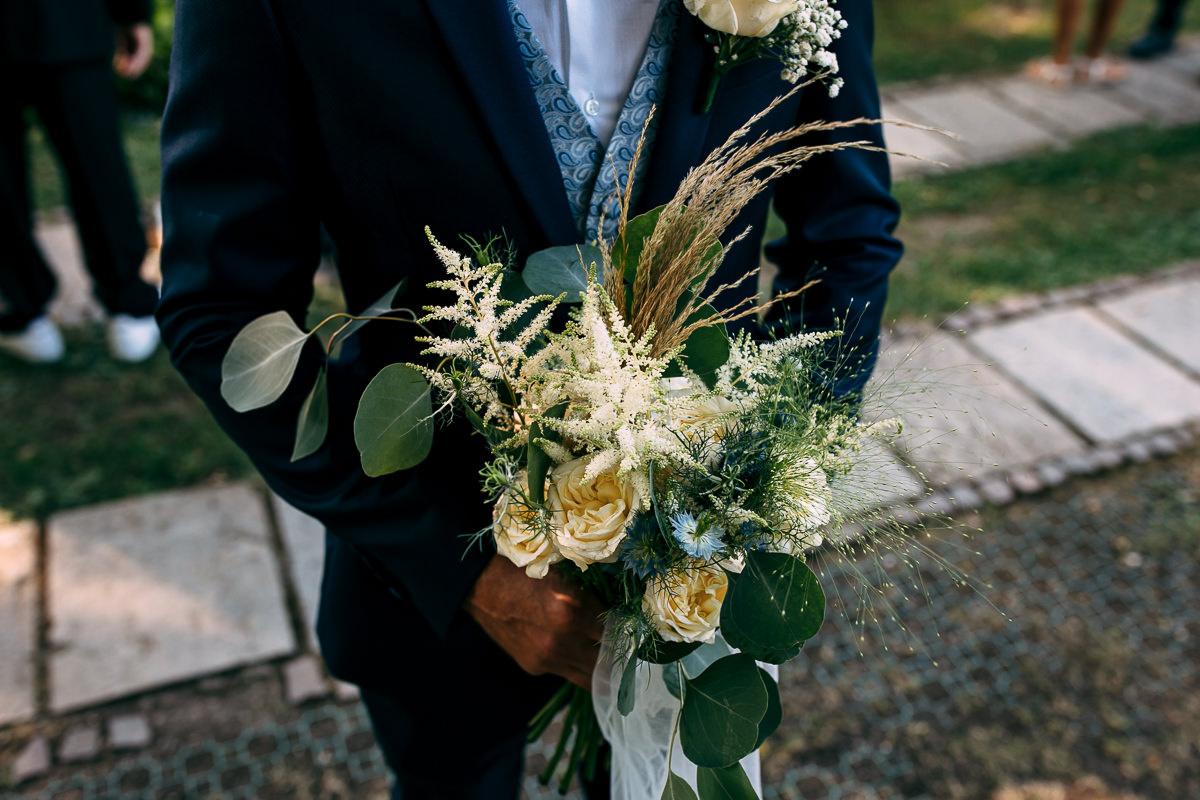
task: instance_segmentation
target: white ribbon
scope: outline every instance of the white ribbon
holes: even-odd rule
[[[696,766],[684,756],[677,736],[673,737],[676,720],[681,709],[681,702],[670,693],[663,678],[664,666],[640,662],[636,669],[636,701],[632,713],[623,717],[618,709],[617,697],[625,662],[613,650],[607,630],[593,675],[592,692],[594,706],[601,730],[612,749],[611,780],[611,800],[660,800],[670,771],[687,781],[696,790]],[[699,648],[685,660],[685,672],[694,678],[712,661],[734,652],[719,635],[716,642]],[[742,759],[741,764],[760,798],[762,794],[760,757],[757,751]],[[778,678],[777,666],[762,664],[773,677]]]

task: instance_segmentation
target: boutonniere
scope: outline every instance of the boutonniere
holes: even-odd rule
[[[781,79],[793,84],[811,73],[830,76],[828,86],[831,96],[836,96],[843,79],[832,77],[838,70],[836,55],[828,49],[846,26],[846,22],[833,6],[834,0],[684,0],[685,7],[710,29],[705,38],[712,45],[715,56],[700,104],[701,113],[709,112],[721,78],[736,65],[760,58],[775,58],[782,64]]]

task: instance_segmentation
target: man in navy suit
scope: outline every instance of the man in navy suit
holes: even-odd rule
[[[178,0],[171,94],[164,123],[164,284],[159,319],[174,362],[279,495],[327,525],[327,554],[317,631],[333,674],[360,686],[385,755],[397,778],[395,796],[406,798],[513,798],[520,776],[524,726],[562,677],[587,685],[600,628],[594,602],[551,578],[535,582],[488,550],[464,550],[461,537],[490,523],[475,475],[483,444],[463,426],[440,430],[431,458],[416,469],[370,480],[360,470],[351,427],[357,400],[368,380],[385,364],[416,357],[416,347],[385,325],[367,326],[330,367],[330,432],[322,450],[293,464],[289,457],[303,390],[296,387],[269,409],[235,415],[219,398],[220,363],[236,332],[259,315],[283,309],[303,321],[319,256],[322,224],[337,245],[339,274],[349,309],[362,310],[404,277],[408,288],[397,304],[415,308],[429,301],[424,286],[440,272],[422,232],[427,224],[447,242],[458,233],[482,238],[502,230],[523,254],[581,239],[505,0],[364,0],[346,7],[310,0]],[[778,184],[773,197],[788,234],[769,248],[783,288],[820,276],[821,282],[790,315],[793,324],[819,328],[844,320],[864,365],[836,388],[852,393],[865,382],[877,341],[888,274],[901,255],[885,154],[847,150],[822,157]],[[677,22],[656,134],[636,211],[669,200],[687,171],[786,88],[776,63],[763,60],[739,66],[725,76],[708,113],[697,110],[712,52],[699,19],[683,13]],[[872,18],[869,0],[845,0],[839,5],[850,26],[836,47],[846,88],[834,99],[820,85],[802,91],[763,122],[762,129],[782,129],[802,121],[878,117],[879,103],[871,65]],[[757,265],[770,196],[755,201],[731,230],[754,229],[730,253],[722,271],[736,277]],[[883,144],[877,125],[845,134]],[[300,367],[312,375],[316,358]]]

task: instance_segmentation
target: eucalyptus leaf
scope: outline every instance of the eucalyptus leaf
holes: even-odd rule
[[[674,697],[682,701],[684,698],[684,675],[682,665],[680,661],[676,661],[669,664],[663,665],[663,680],[669,693]]]
[[[627,716],[633,711],[636,701],[638,665],[639,660],[634,653],[631,653],[626,662],[618,690],[617,705],[619,713],[623,716]]]
[[[327,434],[329,414],[326,369],[322,366],[319,370],[312,390],[303,403],[298,418],[297,429],[291,461],[295,462],[317,451],[324,441]]]
[[[689,678],[695,678],[702,674],[709,666],[724,657],[733,654],[732,650],[722,637],[718,637],[714,642],[705,644],[682,659],[681,663],[685,675]]]
[[[697,771],[697,786],[699,790],[699,800],[758,800],[758,796],[743,768],[739,763],[725,768],[715,768],[700,767]]]
[[[573,303],[580,301],[580,293],[586,290],[588,285],[588,271],[593,263],[600,264],[602,256],[597,246],[590,244],[581,244],[548,248],[534,253],[526,260],[522,276],[527,287],[535,294],[555,295],[566,294],[565,301]]]
[[[724,657],[713,664],[697,678],[686,680],[685,699],[680,716],[680,740],[683,752],[696,766],[723,767],[732,765],[755,749],[758,739],[759,725],[768,709],[768,694],[759,676],[759,669],[753,658],[743,653]]]
[[[759,725],[759,733],[756,748],[761,747],[764,742],[775,732],[782,720],[782,711],[780,694],[777,681],[765,670],[760,667],[759,673],[768,694],[768,709]]]
[[[626,283],[632,285],[635,280],[637,268],[646,241],[652,234],[664,207],[660,206],[628,220],[623,235],[617,238],[612,247],[612,257],[622,272]]]
[[[367,475],[374,477],[413,467],[425,459],[432,447],[433,431],[432,405],[429,385],[418,371],[404,364],[393,364],[380,371],[367,387],[360,400],[354,423],[354,439],[359,451],[363,468]]]
[[[723,326],[708,326],[693,331],[686,341],[680,357],[689,369],[697,373],[707,387],[712,388],[715,384],[718,370],[728,361],[730,353],[730,339]]]
[[[528,494],[530,502],[536,506],[545,503],[545,480],[552,463],[551,459],[536,442],[537,439],[550,439],[554,433],[545,429],[540,422],[535,421],[530,428],[527,455]],[[566,412],[567,404],[565,401],[547,410],[543,416],[560,420]]]
[[[780,553],[752,552],[747,555],[746,564],[738,580],[731,586],[722,608],[721,621],[722,632],[729,644],[761,661],[772,663],[782,663],[795,655],[802,643],[817,633],[824,619],[825,599],[817,578],[801,559]]]
[[[672,772],[669,772],[668,779],[661,796],[661,800],[697,800],[697,796],[690,786],[684,779]]]
[[[286,311],[279,311],[257,318],[240,331],[234,339],[222,362],[221,396],[234,411],[245,412],[267,406],[279,398],[291,382],[309,334],[301,330]]]
[[[666,642],[656,635],[652,635],[643,641],[639,647],[637,654],[639,658],[650,663],[659,665],[672,663],[686,656],[701,646],[700,642]]]

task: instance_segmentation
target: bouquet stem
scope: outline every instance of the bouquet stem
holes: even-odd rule
[[[531,721],[527,737],[528,742],[537,741],[562,710],[566,709],[562,732],[554,750],[539,778],[541,785],[548,785],[559,772],[558,790],[560,794],[566,794],[576,774],[582,774],[588,781],[593,779],[604,739],[593,709],[591,692],[565,682]]]

